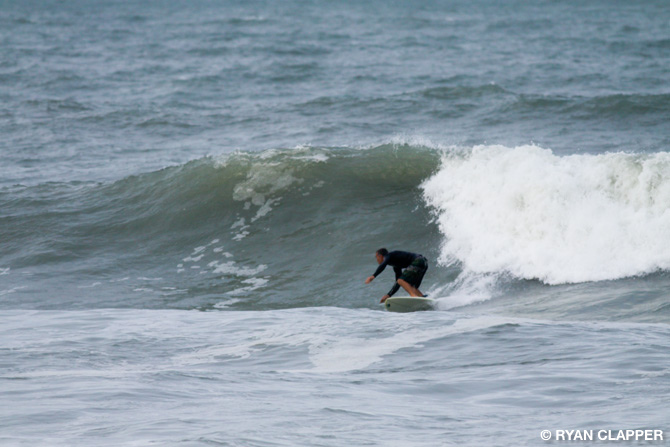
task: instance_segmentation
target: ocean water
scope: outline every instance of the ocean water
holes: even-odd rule
[[[413,2],[239,1],[74,1],[0,1],[0,442],[1,446],[532,446],[545,444],[539,434],[549,429],[555,445],[558,430],[662,430],[668,439],[670,388],[670,5],[665,1],[417,1]],[[422,288],[438,301],[435,311],[400,314],[384,312],[378,302],[394,281],[389,270],[369,285],[362,283],[375,269],[374,251],[382,246],[423,253],[431,263]],[[586,444],[645,444],[597,440]]]

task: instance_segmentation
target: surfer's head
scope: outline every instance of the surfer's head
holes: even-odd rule
[[[384,261],[384,259],[388,254],[389,253],[387,249],[385,248],[380,248],[380,249],[376,251],[375,256],[379,265],[380,264]]]

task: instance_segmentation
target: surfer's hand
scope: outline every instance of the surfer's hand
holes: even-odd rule
[[[375,277],[373,276],[368,277],[365,281],[365,284],[368,284],[373,281]]]
[[[390,296],[389,295],[385,295],[385,297],[384,295],[380,301],[380,303],[384,303]]]

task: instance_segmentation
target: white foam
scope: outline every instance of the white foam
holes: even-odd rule
[[[232,239],[236,241],[239,241],[243,239],[250,234],[248,231],[243,231],[241,232],[236,234]]]
[[[251,233],[248,231],[249,226],[247,225],[240,228],[237,233],[234,233],[234,237],[231,239],[238,241],[246,237],[246,236]]]
[[[109,280],[110,283],[114,283],[119,282],[126,281],[130,279],[130,277],[124,277],[122,278]],[[178,266],[181,267],[181,264]]]
[[[185,258],[183,258],[183,262],[196,262],[202,259],[204,255],[202,252],[208,247],[206,246],[200,246],[195,248],[194,247],[193,253],[189,256]]]
[[[310,348],[310,359],[314,365],[313,372],[342,372],[362,369],[380,361],[385,356],[404,348],[418,346],[422,343],[449,335],[470,332],[501,324],[510,320],[497,317],[480,317],[469,319],[457,320],[451,325],[440,326],[430,329],[408,329],[389,337],[373,338],[341,338],[335,341],[328,340],[319,344],[313,344]]]
[[[304,180],[293,175],[295,170],[283,163],[271,161],[269,160],[281,153],[275,150],[270,150],[254,156],[249,167],[246,179],[235,186],[233,192],[233,201],[244,201],[244,211],[249,210],[252,205],[259,207],[255,215],[250,218],[250,224],[269,214],[275,206],[279,204],[281,197],[276,197],[279,192],[287,189],[295,184],[301,184]],[[233,240],[240,241],[250,234],[245,223],[245,219],[241,218],[232,225],[231,229],[240,227],[239,231],[234,235]],[[325,161],[318,157],[303,157],[305,161],[316,162]]]
[[[248,358],[253,354],[265,350],[269,346],[298,346],[310,343],[321,336],[308,332],[296,332],[281,326],[271,325],[267,328],[256,328],[245,331],[239,331],[239,334],[230,334],[229,340],[224,343],[195,349],[191,352],[175,356],[172,361],[176,364],[189,365],[220,362],[222,357],[233,357],[241,359]],[[233,298],[233,299],[220,302],[215,307],[224,308],[240,300]]]
[[[465,154],[445,154],[439,171],[422,185],[426,202],[435,208],[440,229],[445,237],[441,250],[440,263],[461,262],[466,271],[478,273],[509,273],[519,278],[536,279],[552,284],[614,279],[653,272],[658,269],[670,269],[670,164],[670,153],[638,154],[612,153],[597,155],[577,155],[560,157],[545,149],[533,145],[511,148],[500,146],[478,146]]]
[[[262,264],[254,268],[242,267],[237,264],[233,261],[231,261],[221,264],[217,261],[213,261],[212,263],[208,264],[210,267],[214,267],[213,273],[220,274],[227,274],[237,276],[254,276],[265,270],[267,266]]]
[[[286,167],[279,163],[267,162],[257,162],[250,167],[246,180],[236,185],[233,192],[233,199],[237,201],[250,201],[253,205],[262,206],[266,201],[266,196],[271,195],[290,186],[295,183],[302,183],[303,180],[293,176],[293,169]]]
[[[243,287],[227,292],[227,294],[232,296],[250,292],[265,286],[268,282],[268,279],[262,278],[248,278],[250,279],[243,280],[242,283],[250,285]]]
[[[323,162],[327,162],[330,158],[327,154],[323,153],[317,153],[315,154],[299,156],[294,156],[293,159],[297,160],[301,160],[317,162],[321,163]]]
[[[494,274],[478,274],[470,272],[463,273],[454,281],[444,286],[430,290],[429,295],[437,301],[437,308],[441,310],[447,310],[467,305],[474,303],[488,300],[493,296],[493,292],[497,282],[498,275]]]
[[[233,257],[233,254],[229,252],[224,252],[224,247],[217,247],[213,249],[214,254],[215,253],[221,253],[221,255],[227,258]]]
[[[215,362],[219,361],[219,357],[225,356],[225,357],[248,358],[252,354],[254,344],[248,342],[247,344],[223,345],[210,346],[196,349],[192,352],[176,356],[173,358],[173,362],[178,365],[189,365]]]
[[[374,147],[380,144],[391,144],[397,146],[402,146],[425,147],[433,149],[448,150],[453,150],[456,148],[436,142],[429,138],[422,136],[414,135],[398,134],[383,142],[374,144],[370,147]]]
[[[8,268],[0,268],[0,276],[4,275],[8,275],[10,271],[10,270],[9,266]]]
[[[239,228],[237,227],[245,228],[246,227],[245,222],[245,218],[240,218],[240,219],[233,223],[230,228],[232,229]]]
[[[25,286],[18,286],[12,288],[0,291],[0,296],[4,296],[9,294],[14,293],[17,291],[25,288]]]
[[[241,301],[241,299],[239,298],[233,298],[226,300],[218,303],[214,305],[214,308],[220,309],[224,309],[229,307],[231,305]]]
[[[280,198],[276,198],[278,199],[269,199],[264,202],[257,211],[256,215],[251,219],[251,222],[254,222],[260,218],[263,217],[269,213],[272,209],[273,205],[278,204],[280,200]]]

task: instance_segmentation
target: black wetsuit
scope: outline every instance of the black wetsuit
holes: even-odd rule
[[[397,280],[401,278],[405,280],[410,284],[418,289],[420,285],[427,268],[427,261],[422,255],[403,251],[391,251],[384,257],[384,261],[380,264],[373,275],[375,278],[389,265],[393,267],[395,273],[396,281],[391,289],[388,293],[390,297],[397,292],[400,286],[397,282]]]

